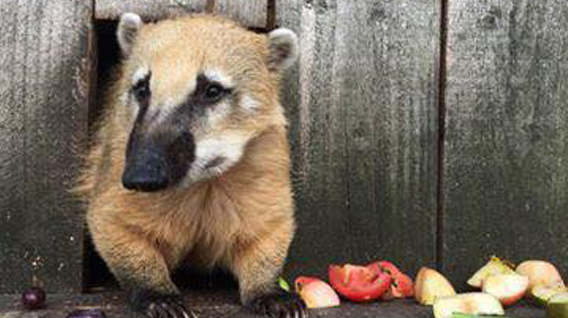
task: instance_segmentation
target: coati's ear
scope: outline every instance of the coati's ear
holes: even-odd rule
[[[268,68],[272,71],[279,71],[287,68],[294,64],[298,56],[298,40],[296,34],[291,30],[283,28],[279,28],[272,31],[268,34],[269,46]]]
[[[117,36],[118,42],[124,56],[127,56],[131,53],[133,44],[135,40],[139,30],[143,24],[142,20],[138,14],[132,13],[126,13],[121,16],[117,31]]]

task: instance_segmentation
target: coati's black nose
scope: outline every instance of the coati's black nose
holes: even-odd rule
[[[148,192],[156,191],[164,189],[168,186],[170,182],[169,178],[168,167],[164,157],[152,149],[145,149],[141,153],[133,154],[135,155],[127,160],[125,170],[122,178],[123,186],[128,189],[132,190]]]

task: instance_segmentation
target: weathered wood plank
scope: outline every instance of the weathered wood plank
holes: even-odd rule
[[[80,216],[78,203],[68,191],[78,171],[78,150],[85,143],[87,131],[89,54],[91,7],[88,2],[7,0],[0,5],[0,14],[3,18],[0,22],[0,95],[0,142],[3,150],[0,154],[0,194],[0,278],[0,293],[19,292],[26,286],[33,283],[43,285],[53,292],[79,291],[81,287],[81,255],[83,226]]]
[[[458,285],[463,286],[466,278],[492,254],[497,254],[517,262],[528,258],[548,259],[568,270],[568,232],[566,228],[568,220],[568,109],[565,104],[568,99],[568,8],[563,0],[538,1],[524,0],[481,0],[473,2],[449,0],[446,102],[447,106],[444,169],[444,270]]]
[[[102,0],[96,0],[95,11],[95,19],[109,19],[116,20],[123,12],[134,12],[139,14],[145,19],[152,20],[178,16],[190,13],[205,12],[206,0]],[[229,16],[248,26],[263,28],[266,24],[266,20],[267,0],[216,0],[215,12]]]
[[[292,142],[294,167],[293,171],[299,227],[288,269],[290,273],[317,274],[324,277],[329,262],[364,262],[376,259],[391,259],[413,274],[421,265],[434,265],[435,259],[437,152],[437,66],[439,47],[439,6],[433,2],[405,2],[347,1],[287,1],[278,3],[279,25],[295,29],[300,35],[301,58],[297,71],[287,78],[283,99],[291,124],[290,135]]]
[[[99,293],[99,294],[67,296],[59,295],[48,295],[48,306],[45,310],[35,311],[30,316],[30,312],[21,311],[19,296],[0,296],[0,318],[59,318],[63,317],[76,308],[102,308],[108,317],[139,317],[132,314],[125,306],[124,293]],[[366,304],[356,304],[345,301],[340,307],[309,310],[310,317],[343,318],[432,318],[432,307],[419,305],[412,300],[395,300],[388,302],[378,302]],[[236,289],[232,291],[204,290],[202,291],[193,291],[185,293],[186,304],[195,312],[198,317],[217,318],[231,317],[236,318],[255,318],[260,316],[250,314],[239,305]],[[514,306],[506,310],[507,317],[524,318],[545,318],[545,310],[523,304]]]
[[[336,80],[323,70],[330,71],[334,69],[334,61],[331,57],[335,49],[335,32],[336,8],[324,9],[318,2],[315,7],[296,0],[278,3],[278,10],[281,20],[278,25],[294,29],[300,37],[301,54],[298,66],[288,77],[284,87],[283,103],[287,111],[290,124],[290,136],[292,145],[293,179],[297,209],[298,230],[287,266],[291,278],[297,274],[324,276],[329,262],[340,262],[351,255],[352,247],[349,240],[348,205],[348,190],[343,178],[347,173],[345,145],[345,123],[337,118],[342,118],[341,111],[337,104],[337,96],[329,93],[339,88]]]

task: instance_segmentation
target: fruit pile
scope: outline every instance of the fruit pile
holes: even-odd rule
[[[314,277],[298,277],[295,281],[295,288],[305,302],[308,308],[313,308],[332,307],[340,305],[340,300],[336,291],[345,298],[355,302],[359,302],[370,301],[379,299],[386,300],[410,297],[414,296],[414,285],[412,279],[407,275],[402,272],[392,263],[388,261],[381,261],[362,266],[349,264],[341,265],[330,265],[328,270],[331,286],[319,279]]]
[[[415,282],[389,261],[379,261],[363,266],[349,264],[329,266],[329,281],[331,285],[315,277],[298,277],[295,282],[295,288],[309,308],[335,307],[340,305],[340,298],[337,293],[351,301],[358,302],[413,297],[422,305],[432,305],[435,318],[470,318],[490,315],[499,316],[504,315],[504,307],[511,306],[525,296],[538,304],[546,307],[548,318],[568,318],[568,289],[555,266],[548,262],[537,260],[530,260],[523,262],[515,268],[512,264],[502,261],[498,257],[493,257],[466,282],[472,287],[481,291],[457,294],[453,286],[442,274],[431,268],[423,267],[419,270]]]

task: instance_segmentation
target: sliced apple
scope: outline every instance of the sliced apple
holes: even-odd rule
[[[516,273],[511,266],[497,257],[493,255],[490,260],[473,275],[466,283],[472,287],[481,288],[483,280],[490,276],[498,274],[511,274]]]
[[[550,298],[547,308],[547,317],[554,318],[568,318],[568,292],[564,293],[558,294]]]
[[[531,297],[537,304],[542,306],[546,306],[550,298],[558,294],[568,292],[568,288],[560,286],[537,285],[531,289],[529,293]]]
[[[334,307],[340,305],[340,301],[339,297],[333,289],[325,282],[319,279],[312,277],[302,277],[297,278],[295,281],[295,286],[296,290],[305,303],[308,308],[317,308]]]
[[[483,282],[482,291],[494,296],[505,306],[511,305],[521,299],[525,294],[528,289],[529,283],[529,278],[515,273],[516,274],[500,274],[487,277]]]
[[[478,292],[476,293],[468,293],[451,296],[438,297],[434,302],[433,308],[434,316],[436,318],[451,318],[454,313],[472,314],[481,315],[504,315],[504,310],[500,302],[495,296],[485,293]]]
[[[541,285],[556,286],[563,287],[565,286],[564,282],[557,269],[554,265],[548,262],[540,260],[530,260],[522,262],[516,269],[516,273],[529,277],[530,285],[528,287],[532,289],[534,286]]]
[[[447,296],[451,296],[456,294],[455,290],[449,281],[440,273],[433,269],[425,267],[422,267],[418,273],[415,282],[415,298],[420,304],[427,305],[432,305],[437,297]]]

